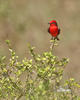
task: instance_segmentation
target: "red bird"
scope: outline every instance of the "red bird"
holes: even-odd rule
[[[49,26],[48,31],[52,36],[52,40],[53,38],[53,36],[55,41],[55,39],[59,40],[58,36],[60,33],[60,29],[59,29],[56,21],[54,20],[51,21],[47,24],[50,24],[50,28]]]

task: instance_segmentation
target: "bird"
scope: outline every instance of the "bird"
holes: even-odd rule
[[[58,28],[58,25],[56,21],[54,20],[51,21],[47,24],[51,24],[50,25],[48,29],[48,32],[51,34],[52,38],[53,41],[53,36],[55,41],[55,39],[59,40],[58,36],[60,33],[60,28]]]

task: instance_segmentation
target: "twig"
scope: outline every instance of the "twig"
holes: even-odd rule
[[[56,41],[56,39],[53,39],[53,36],[50,41],[51,45],[50,44],[50,49],[51,53],[53,53],[53,49],[56,44],[57,46]]]

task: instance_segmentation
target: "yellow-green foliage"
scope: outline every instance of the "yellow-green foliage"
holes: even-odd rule
[[[65,58],[59,59],[59,57],[55,56],[52,52],[53,47],[49,52],[43,52],[43,54],[36,54],[34,51],[34,47],[28,46],[29,48],[30,53],[32,57],[32,59],[25,58],[21,61],[18,60],[18,56],[16,56],[16,54],[11,47],[9,40],[7,40],[6,43],[8,44],[9,48],[9,49],[11,56],[9,60],[9,63],[8,61],[6,65],[5,61],[6,57],[4,56],[0,57],[0,100],[2,99],[7,100],[20,100],[23,96],[25,99],[26,100],[80,100],[80,97],[73,91],[76,91],[76,88],[80,88],[80,86],[72,77],[70,80],[66,80],[64,85],[60,84],[63,77],[63,73],[66,65],[68,63],[69,59]],[[21,79],[21,76],[24,75],[25,71],[26,73],[26,77],[24,82],[23,84],[23,79]],[[55,42],[56,41],[52,41],[53,46]]]

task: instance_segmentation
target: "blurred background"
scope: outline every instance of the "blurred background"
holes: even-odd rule
[[[59,46],[55,47],[53,52],[58,56],[61,58],[63,57],[67,57],[71,60],[70,61],[65,70],[64,77],[66,78],[73,77],[77,79],[75,80],[79,80],[80,76],[80,63],[79,65],[80,57],[80,0],[0,0],[0,56],[5,55],[9,57],[9,53],[8,48],[5,42],[5,40],[9,39],[11,42],[13,48],[16,52],[16,53],[21,59],[25,57],[25,56],[28,57],[30,56],[28,50],[27,44],[29,43],[34,46],[36,47],[36,51],[39,53],[41,53],[44,51],[49,51],[51,35],[47,32],[49,26],[48,23],[48,22],[52,20],[56,20],[61,30],[61,34],[59,36],[60,39]]]

